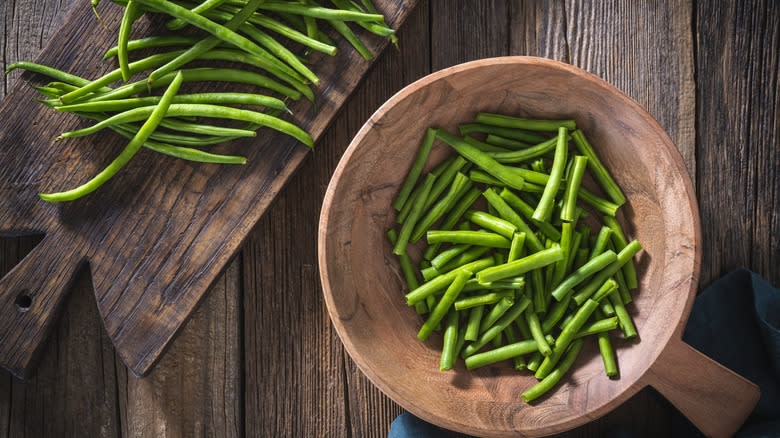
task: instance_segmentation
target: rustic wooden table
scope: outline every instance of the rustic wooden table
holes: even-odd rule
[[[139,380],[127,372],[105,334],[94,301],[88,268],[79,274],[64,312],[47,344],[35,376],[24,383],[0,370],[0,437],[89,436],[273,436],[386,437],[391,420],[403,410],[378,391],[352,363],[331,326],[322,300],[316,261],[316,231],[321,201],[332,172],[353,135],[376,108],[400,88],[435,70],[473,59],[507,55],[536,55],[565,61],[597,74],[632,96],[660,122],[680,149],[695,182],[704,232],[701,288],[737,266],[753,269],[778,286],[780,279],[780,129],[780,3],[773,1],[694,1],[642,2],[422,0],[400,31],[401,51],[389,49],[377,62],[293,180],[285,188],[150,376]],[[89,7],[87,0],[0,0],[0,68],[14,61],[34,59],[72,7]],[[645,390],[605,417],[563,435],[573,437],[600,436],[619,427],[638,436],[669,436],[671,405],[653,390]],[[0,275],[8,271],[36,244],[33,238],[3,238],[0,242]],[[0,96],[4,96],[19,76],[17,71],[0,80]]]

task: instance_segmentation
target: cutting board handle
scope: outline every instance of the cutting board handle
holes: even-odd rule
[[[62,250],[67,247],[56,236],[47,235],[25,258],[0,280],[0,365],[19,378],[25,378],[29,376],[32,364],[55,321],[57,312],[68,290],[83,257],[79,257],[71,251]]]
[[[706,356],[678,338],[672,338],[645,377],[645,382],[659,391],[697,427],[705,434],[712,437],[730,437],[740,428],[755,406],[760,396],[760,391],[756,385]]]

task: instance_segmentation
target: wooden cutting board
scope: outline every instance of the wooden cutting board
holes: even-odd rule
[[[38,193],[72,188],[96,174],[120,152],[127,140],[109,132],[55,143],[58,134],[89,124],[76,116],[54,112],[32,99],[39,96],[27,83],[46,83],[49,79],[26,73],[0,105],[0,235],[45,234],[40,243],[0,281],[0,364],[20,379],[30,375],[36,355],[49,332],[76,272],[84,264],[89,265],[98,307],[106,329],[124,363],[139,377],[148,372],[288,179],[310,151],[290,137],[262,128],[257,137],[218,145],[209,151],[247,156],[248,163],[242,166],[193,163],[168,157],[142,149],[120,173],[93,194],[71,203],[51,204],[38,199]],[[94,79],[115,65],[101,62],[103,52],[114,45],[122,8],[108,2],[99,9],[107,29],[100,27],[87,3],[80,2],[36,62]],[[312,69],[322,81],[315,89],[316,109],[304,99],[289,105],[294,115],[288,118],[306,129],[316,142],[371,65],[340,38],[336,57],[312,54]],[[417,0],[374,0],[389,25],[397,30]],[[163,32],[165,22],[159,17],[146,17],[134,26],[133,37]],[[376,56],[388,45],[389,41],[352,27]],[[211,84],[209,90],[227,90],[226,86]]]

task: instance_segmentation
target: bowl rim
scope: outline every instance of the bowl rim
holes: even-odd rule
[[[680,152],[674,142],[654,117],[642,106],[618,88],[596,75],[569,64],[546,58],[527,56],[504,56],[475,60],[455,65],[429,74],[404,87],[392,96],[373,113],[356,134],[342,156],[331,178],[324,197],[318,228],[318,263],[323,294],[331,322],[350,357],[371,382],[393,401],[420,418],[437,425],[442,425],[439,417],[431,415],[414,401],[404,399],[371,370],[357,352],[351,339],[341,331],[342,327],[334,322],[339,317],[335,312],[332,291],[327,266],[327,233],[333,198],[346,167],[355,151],[378,120],[397,104],[426,86],[454,74],[487,66],[506,65],[538,65],[561,70],[581,77],[612,93],[635,111],[663,140],[661,144],[672,157],[672,165],[676,166],[682,178],[681,182],[691,207],[694,247],[692,264],[693,270],[689,279],[689,285],[680,317],[668,338],[654,350],[651,358],[640,372],[637,379],[599,405],[580,416],[547,424],[536,430],[544,430],[543,434],[559,433],[592,421],[610,412],[646,386],[645,377],[669,343],[681,338],[691,310],[698,286],[702,253],[700,215],[693,182]],[[462,433],[485,433],[464,423]],[[515,435],[522,433],[514,430]]]

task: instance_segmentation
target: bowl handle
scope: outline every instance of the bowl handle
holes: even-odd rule
[[[659,391],[697,427],[707,436],[718,437],[730,437],[738,430],[752,411],[760,396],[759,388],[755,384],[706,356],[678,338],[673,337],[645,376],[644,381]]]

